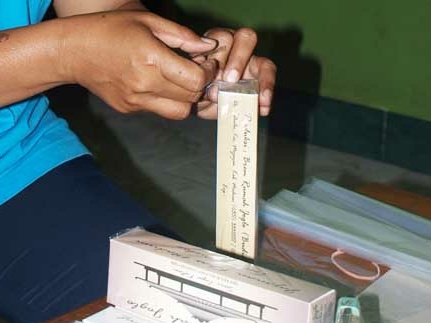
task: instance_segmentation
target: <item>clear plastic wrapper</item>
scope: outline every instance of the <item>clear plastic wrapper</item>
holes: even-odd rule
[[[266,264],[270,264],[278,270],[286,272],[299,278],[317,283],[332,288],[336,289],[339,296],[355,296],[368,287],[378,278],[390,269],[382,264],[376,264],[366,259],[340,252],[336,249],[321,243],[316,242],[290,231],[282,230],[275,228],[267,228],[263,233],[259,253],[259,260]]]
[[[288,191],[282,191],[267,203],[262,202],[260,210],[260,216],[264,227],[275,227],[283,231],[295,234],[301,237],[337,250],[341,250],[349,254],[369,260],[427,280],[431,280],[431,241],[416,235],[407,230],[337,208]]]
[[[355,296],[361,306],[361,322],[416,323],[429,321],[431,310],[431,241],[428,237],[429,221],[418,216],[319,180],[313,180],[307,184],[297,193],[282,191],[267,202],[262,201],[259,210],[262,232],[260,260],[279,270],[289,272],[304,279],[336,288],[338,296]],[[376,278],[373,280],[363,281],[357,277]],[[379,270],[377,277],[373,277],[375,270],[378,266]]]
[[[381,322],[388,323],[422,323],[430,321],[431,313],[431,283],[414,277],[408,274],[399,272],[395,270],[390,271],[360,294],[358,298],[361,304],[363,323]]]
[[[427,239],[431,239],[431,221],[422,217],[368,197],[316,178],[311,178],[312,179],[300,189],[299,194],[310,198],[359,215],[371,219],[401,228]]]
[[[142,317],[153,317],[155,308],[163,322],[218,322],[223,321],[235,323],[240,320],[258,323],[317,323],[333,323],[336,294],[334,290],[276,272],[230,257],[139,229],[135,229],[111,240],[107,301],[118,309],[122,309]]]
[[[257,155],[258,109],[258,85],[256,80],[244,80],[237,83],[218,82],[214,83],[218,90],[217,159],[216,246],[220,249],[251,259],[255,258],[257,238]]]

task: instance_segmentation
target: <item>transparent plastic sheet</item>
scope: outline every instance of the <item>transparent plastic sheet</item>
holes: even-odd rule
[[[128,233],[126,232],[130,232],[134,230],[141,230],[145,231],[146,229],[144,227],[140,226],[136,226],[134,227],[126,228],[119,231],[115,233],[110,236],[109,235],[109,240],[117,238],[122,235]]]
[[[317,283],[337,290],[337,296],[355,296],[368,287],[379,277],[388,271],[388,267],[381,264],[376,264],[366,259],[347,254],[342,254],[338,255],[334,264],[334,255],[338,252],[335,248],[313,241],[293,232],[274,228],[267,228],[263,233],[261,241],[259,259],[265,264],[270,264],[277,267],[278,270],[285,271],[299,278]],[[336,265],[337,264],[345,270],[341,270]]]
[[[431,313],[431,283],[391,269],[390,271],[361,293],[358,298],[361,305],[361,314],[363,319],[363,323],[373,322],[384,323],[421,323],[430,321]]]
[[[261,222],[264,228],[277,228],[282,231],[295,234],[301,237],[334,249],[343,251],[349,254],[369,260],[427,280],[431,280],[431,242],[408,231],[388,225],[378,221],[345,211],[288,191],[282,191],[268,202],[261,202],[259,214]]]
[[[222,81],[216,81],[210,84],[209,87],[216,86],[218,89],[218,91],[230,92],[246,94],[258,94],[258,81],[254,79],[245,79],[239,81],[235,83]]]
[[[361,306],[361,323],[416,323],[429,322],[431,315],[431,262],[430,241],[400,226],[350,211],[325,204],[325,198],[321,197],[322,203],[292,192],[283,191],[267,202],[262,201],[259,214],[263,232],[260,259],[279,270],[292,271],[302,278],[333,287],[337,290],[338,296],[356,296]],[[348,271],[368,275],[371,271],[370,262],[374,262],[380,267],[380,276],[368,285],[364,282],[347,279],[331,265],[330,260],[332,251],[338,252],[340,249],[353,256],[353,263],[338,261]],[[388,219],[393,216],[388,212]]]
[[[399,227],[386,224],[377,220],[364,217],[355,213],[346,211],[287,190],[282,190],[270,200],[271,205],[278,207],[284,210],[288,211],[312,222],[320,224],[365,240],[370,241],[387,248],[388,250],[392,249],[423,259],[431,260],[431,240],[423,238],[411,232]]]
[[[403,210],[352,191],[343,188],[316,178],[311,178],[310,181],[301,187],[299,194],[310,198],[359,215],[371,219],[375,220],[404,229],[427,239],[431,239],[431,221],[415,214]]]

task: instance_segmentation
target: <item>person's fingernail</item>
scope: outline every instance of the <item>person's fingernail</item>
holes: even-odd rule
[[[268,116],[270,111],[270,108],[268,107],[261,107],[260,110],[260,115],[263,116]]]
[[[230,70],[226,75],[225,80],[228,82],[237,82],[239,79],[239,74],[237,70],[233,69],[234,70]]]
[[[211,44],[214,48],[217,45],[217,41],[213,39],[204,37],[201,37],[201,40],[206,43]]]
[[[267,101],[268,99],[268,103],[271,102],[272,98],[272,91],[268,89],[266,89],[265,91],[264,89],[263,96]]]

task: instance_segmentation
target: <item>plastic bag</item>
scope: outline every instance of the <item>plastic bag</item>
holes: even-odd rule
[[[317,283],[337,290],[338,296],[355,296],[373,283],[378,278],[390,269],[382,264],[376,264],[365,259],[344,253],[332,247],[312,241],[292,232],[273,228],[267,228],[263,234],[260,248],[259,259],[266,264],[270,264],[278,268],[275,269],[284,271],[299,278]]]
[[[295,193],[283,190],[268,202],[262,202],[260,209],[260,219],[264,227],[278,228],[283,231],[299,235],[301,237],[359,257],[426,279],[431,280],[431,241],[416,235],[402,228],[397,227],[334,207]]]
[[[316,178],[313,178],[299,190],[299,194],[321,202],[367,218],[372,219],[401,228],[427,239],[431,239],[431,221],[422,217],[368,197]]]

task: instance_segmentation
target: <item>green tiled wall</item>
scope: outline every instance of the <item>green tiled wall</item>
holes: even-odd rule
[[[346,152],[392,164],[423,173],[431,174],[431,122],[382,110],[344,102],[328,98],[307,95],[278,88],[275,98],[273,112],[265,123],[272,135],[289,137],[336,150]]]

